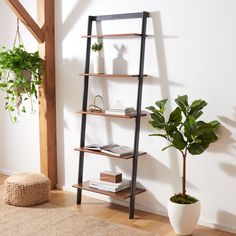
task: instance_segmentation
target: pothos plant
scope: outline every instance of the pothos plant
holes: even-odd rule
[[[94,52],[98,52],[101,51],[102,47],[103,47],[103,43],[101,42],[99,43],[94,43],[91,47],[91,48]]]
[[[41,78],[43,74],[44,68],[43,70],[44,61],[40,57],[38,51],[30,53],[25,50],[23,45],[18,46],[11,49],[7,49],[3,47],[0,52],[0,89],[6,93],[5,100],[5,110],[9,111],[11,119],[14,123],[17,119],[17,117],[21,112],[25,113],[26,111],[25,101],[29,99],[31,100],[31,108],[33,111],[33,101],[38,98],[37,93],[37,87],[41,82]]]
[[[150,106],[145,109],[151,110],[151,119],[149,122],[155,129],[163,131],[162,133],[149,134],[152,136],[158,136],[165,139],[169,142],[169,145],[163,148],[162,150],[166,150],[167,148],[174,147],[181,153],[183,162],[182,171],[182,192],[171,197],[171,201],[182,204],[190,204],[198,201],[194,198],[186,194],[186,164],[188,152],[193,155],[197,155],[201,154],[209,147],[210,143],[215,142],[218,138],[216,134],[216,131],[220,124],[217,120],[214,120],[209,122],[205,122],[199,119],[203,113],[202,109],[208,104],[202,99],[195,100],[189,105],[187,94],[183,96],[179,96],[175,100],[177,107],[172,111],[166,120],[166,109],[167,99],[161,100],[155,103],[156,106]]]

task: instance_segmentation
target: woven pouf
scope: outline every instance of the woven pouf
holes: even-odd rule
[[[37,173],[22,173],[14,175],[13,175],[7,178],[5,182],[6,188],[6,203],[10,205],[19,206],[30,206],[40,204],[49,201],[50,193],[50,180],[45,176],[41,174]]]

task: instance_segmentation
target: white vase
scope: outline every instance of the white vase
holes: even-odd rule
[[[104,57],[100,54],[102,53],[96,52],[98,53],[94,53],[93,58],[93,69],[94,73],[104,73]]]
[[[181,204],[175,203],[169,200],[168,205],[168,214],[170,222],[176,234],[181,235],[191,235],[193,231],[197,224],[200,214],[200,201],[197,202],[192,204]]]

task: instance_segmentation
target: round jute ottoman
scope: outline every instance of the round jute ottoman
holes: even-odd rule
[[[10,205],[19,206],[30,206],[40,204],[49,201],[50,193],[50,181],[47,177],[42,174],[36,173],[22,173],[14,175],[13,175],[7,178],[5,182],[6,188],[6,203]]]

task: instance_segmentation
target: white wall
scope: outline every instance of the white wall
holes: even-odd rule
[[[22,115],[19,120],[15,125],[10,121],[8,112],[4,111],[4,93],[0,91],[0,159],[0,172],[8,174],[29,171],[39,171],[40,167],[39,162],[39,135],[38,112],[35,114]],[[0,0],[0,16],[1,14],[0,29],[1,33],[0,40],[0,47],[5,46],[9,48],[12,48],[16,30],[16,18],[14,14],[6,4],[4,0]],[[37,50],[37,44],[33,38],[23,25],[20,25],[20,30],[26,49],[30,51],[34,51]],[[35,1],[28,1],[21,1],[31,13],[35,17]],[[35,107],[37,108],[37,103]]]
[[[56,1],[57,73],[57,84],[58,160],[59,185],[69,189],[71,185],[77,181],[77,175],[79,154],[73,151],[73,148],[79,146],[81,117],[75,112],[81,109],[83,86],[83,79],[77,75],[84,70],[86,40],[80,38],[87,30],[87,15],[95,15],[145,11],[151,11],[153,16],[148,22],[148,32],[155,35],[147,40],[145,63],[145,73],[152,75],[145,80],[143,95],[143,108],[154,103],[158,99],[167,98],[171,100],[170,109],[175,106],[173,100],[179,95],[188,94],[190,100],[201,98],[208,102],[204,117],[207,120],[217,119],[221,121],[220,140],[211,146],[209,150],[202,155],[195,157],[189,156],[188,165],[188,192],[201,200],[202,208],[200,223],[214,227],[236,232],[236,190],[235,186],[236,176],[236,151],[235,147],[236,123],[235,87],[236,65],[236,16],[234,10],[236,6],[236,2],[232,0],[225,1],[215,0],[183,0],[179,1],[171,0],[121,0],[117,1],[113,0],[71,0],[71,1]],[[140,149],[147,151],[148,155],[139,159],[138,182],[148,190],[143,194],[137,196],[137,207],[161,214],[166,214],[167,201],[170,195],[180,191],[181,177],[181,166],[179,154],[173,150],[164,152],[160,150],[166,143],[161,140],[147,135],[154,131],[148,124],[148,118],[143,118],[141,128]],[[113,142],[128,145],[133,145],[133,135],[134,121],[128,121],[98,117],[88,117],[86,143],[99,143]],[[101,94],[105,100],[106,105],[115,105],[117,100],[128,106],[135,106],[137,79],[91,79],[89,99],[90,104],[95,94]],[[139,40],[135,39],[105,39],[104,43],[106,71],[112,73],[112,63],[117,54],[114,45],[123,45],[127,48],[122,58],[128,63],[127,73],[138,73]],[[102,170],[110,169],[120,171],[128,178],[131,173],[131,161],[118,161],[85,154],[84,179],[96,178]],[[123,22],[105,22],[99,27],[103,33],[118,32],[140,32],[140,20],[128,20]],[[99,199],[105,197],[96,195]]]

